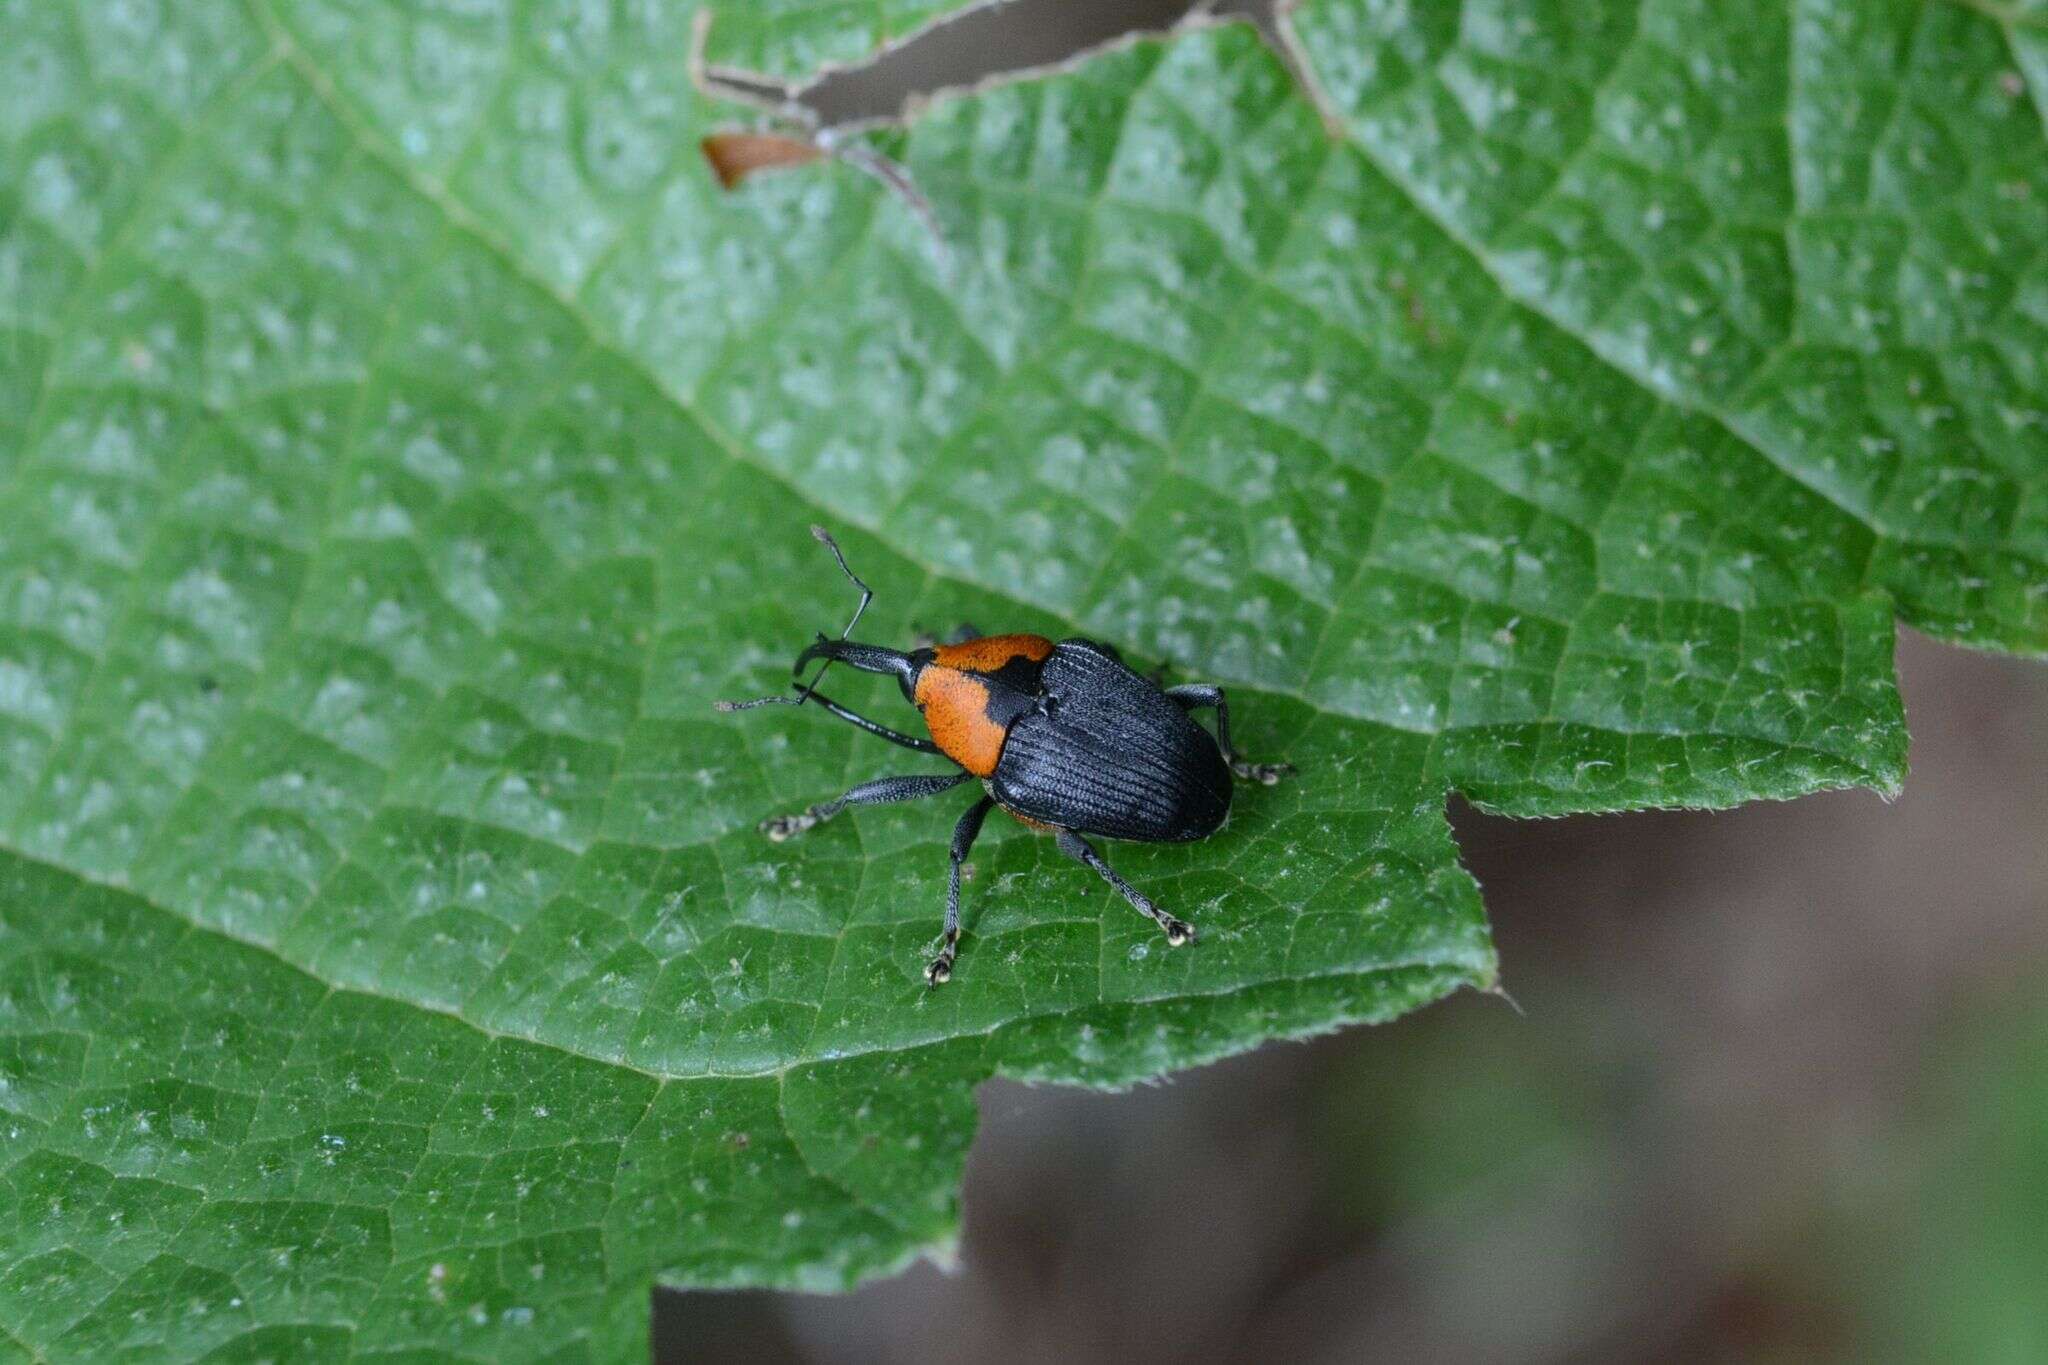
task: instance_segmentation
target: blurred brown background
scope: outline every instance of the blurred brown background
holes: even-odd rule
[[[968,1165],[962,1252],[952,1274],[927,1265],[851,1296],[658,1295],[656,1349],[670,1360],[1141,1362],[1217,1359],[1557,1362],[1643,1359],[2048,1359],[2048,667],[1945,648],[1904,632],[1898,660],[1912,733],[1912,773],[1898,802],[1852,791],[1722,813],[1659,813],[1515,823],[1452,807],[1464,856],[1486,890],[1508,986],[1524,1011],[1468,993],[1389,1026],[1276,1046],[1125,1096],[990,1083],[979,1093],[983,1125]]]

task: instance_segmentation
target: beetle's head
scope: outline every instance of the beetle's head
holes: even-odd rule
[[[793,666],[793,675],[800,675],[808,664],[815,660],[843,663],[862,671],[896,676],[906,700],[913,700],[918,676],[934,657],[932,649],[918,649],[909,653],[857,642],[830,638],[820,634],[813,644],[801,653]]]

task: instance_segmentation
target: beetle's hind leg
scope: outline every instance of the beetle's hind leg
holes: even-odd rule
[[[946,983],[952,974],[960,932],[960,891],[963,863],[980,831],[987,814],[994,804],[991,798],[985,796],[964,813],[954,829],[950,850],[950,869],[947,900],[941,948],[925,970],[926,982],[934,986]]]
[[[813,805],[802,812],[764,819],[757,827],[773,841],[780,842],[830,819],[848,806],[887,804],[919,799],[941,793],[971,779],[969,774],[961,772],[954,774],[884,777],[860,784],[834,800]]]
[[[1084,837],[1070,830],[1058,830],[1056,842],[1061,851],[1090,867],[1112,886],[1135,908],[1158,926],[1171,946],[1182,946],[1195,940],[1196,932],[1192,925],[1164,911],[1115,872]]]
[[[1296,770],[1290,763],[1256,764],[1246,761],[1237,754],[1231,740],[1226,697],[1223,687],[1205,684],[1189,684],[1166,689],[1166,695],[1187,711],[1203,707],[1214,707],[1217,719],[1217,738],[1222,755],[1234,775],[1243,780],[1258,782],[1263,785],[1274,785],[1284,776],[1293,774]]]

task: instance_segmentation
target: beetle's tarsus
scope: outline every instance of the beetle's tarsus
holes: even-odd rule
[[[772,841],[781,842],[809,830],[838,812],[827,808],[835,803],[814,805],[799,813],[766,818],[759,823],[758,829]]]
[[[1194,942],[1197,936],[1194,926],[1186,921],[1162,913],[1160,920],[1161,927],[1165,933],[1169,946],[1180,947]]]
[[[941,950],[926,967],[924,973],[928,986],[934,987],[945,984],[950,981],[957,952],[957,937],[948,938]]]
[[[1269,786],[1276,785],[1283,777],[1295,774],[1297,770],[1292,764],[1284,762],[1267,764],[1255,764],[1233,756],[1230,762],[1231,771],[1239,779]]]
[[[1271,786],[1297,770],[1290,763],[1254,764],[1240,758],[1232,742],[1227,701],[1222,687],[1208,684],[1188,684],[1166,689],[1166,695],[1185,709],[1213,708],[1216,714],[1218,747],[1231,773],[1240,780]]]

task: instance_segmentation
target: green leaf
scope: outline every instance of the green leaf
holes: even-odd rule
[[[974,1083],[992,1074],[1110,1086],[1492,982],[1493,950],[1441,814],[1447,789],[1511,813],[1703,805],[1902,780],[1905,737],[1890,664],[1894,614],[1945,639],[2048,653],[2048,304],[2043,11],[1909,3],[1308,6],[1301,26],[1351,132],[1333,143],[1248,29],[1136,44],[1060,76],[944,103],[891,139],[945,224],[950,270],[903,205],[835,163],[716,189],[695,141],[744,114],[702,102],[683,79],[692,15],[679,5],[13,2],[0,7],[0,1326],[15,1353],[44,1359],[440,1351],[489,1360],[641,1351],[648,1282],[837,1288],[950,1242]],[[827,520],[880,596],[862,631],[901,640],[918,624],[1088,633],[1230,686],[1242,746],[1302,776],[1243,794],[1228,830],[1199,846],[1113,848],[1118,868],[1204,932],[1175,953],[1095,879],[1015,827],[983,836],[956,980],[926,991],[952,812],[934,805],[858,813],[778,847],[753,825],[881,772],[931,768],[808,712],[714,716],[711,700],[781,687],[794,650],[849,609],[849,591],[803,528]],[[714,56],[794,72],[927,10],[764,6],[722,30]]]

